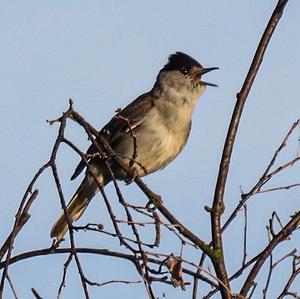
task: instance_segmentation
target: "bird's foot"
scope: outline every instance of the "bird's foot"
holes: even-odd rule
[[[132,183],[138,176],[138,174],[135,168],[134,169],[133,167],[131,172],[127,174],[127,176],[124,181],[125,181],[126,185],[128,185]]]
[[[56,239],[53,239],[52,246],[51,244],[50,250],[54,250],[58,248],[63,241],[65,241],[65,240],[64,238],[58,239],[54,238]]]
[[[153,212],[163,203],[161,197],[159,195],[155,195],[155,197],[154,197],[150,200],[148,202],[145,207],[149,212]]]

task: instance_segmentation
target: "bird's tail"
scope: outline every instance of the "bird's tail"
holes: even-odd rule
[[[69,218],[72,223],[80,218],[87,207],[91,200],[99,191],[98,185],[94,179],[91,175],[87,174],[83,181],[75,193],[70,201],[67,206],[67,211]],[[68,224],[64,212],[62,212],[54,224],[51,230],[50,234],[51,238],[56,238],[57,241],[61,240],[65,234],[68,230]],[[103,186],[107,183],[104,181],[103,176],[99,176],[98,179],[99,183]]]

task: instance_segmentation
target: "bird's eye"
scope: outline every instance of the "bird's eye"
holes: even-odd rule
[[[187,68],[183,68],[182,67],[181,72],[183,75],[187,75],[189,71]]]

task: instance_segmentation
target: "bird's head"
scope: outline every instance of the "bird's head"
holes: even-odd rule
[[[216,67],[204,68],[200,63],[188,55],[182,52],[177,52],[171,55],[170,54],[167,64],[163,67],[159,73],[157,78],[157,82],[162,88],[175,89],[178,93],[185,92],[191,92],[199,97],[204,91],[206,86],[217,86],[216,84],[210,83],[202,80],[202,76],[207,73],[214,70],[219,69]]]

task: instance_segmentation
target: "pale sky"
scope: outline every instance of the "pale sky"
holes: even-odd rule
[[[192,132],[186,148],[170,166],[146,178],[145,181],[153,191],[162,195],[166,206],[184,223],[206,241],[210,242],[210,224],[208,214],[203,210],[204,205],[211,205],[222,148],[237,93],[240,89],[260,38],[277,1],[232,0],[204,1],[4,1],[0,2],[0,80],[1,84],[0,119],[1,145],[0,165],[2,170],[0,196],[2,207],[0,214],[0,239],[2,244],[12,227],[15,213],[28,183],[39,167],[48,160],[57,132],[57,126],[49,126],[45,120],[58,117],[68,106],[68,98],[74,99],[74,108],[96,128],[101,128],[113,115],[115,110],[126,105],[142,93],[150,90],[160,69],[167,61],[168,55],[176,51],[183,51],[197,59],[204,67],[219,66],[219,70],[208,75],[206,80],[218,84],[220,88],[208,88],[202,97],[193,116]],[[225,220],[240,199],[240,188],[246,192],[256,183],[277,147],[292,124],[300,115],[298,89],[299,85],[300,51],[299,1],[290,0],[272,39],[263,63],[246,104],[234,149],[225,197]],[[40,192],[30,211],[32,216],[16,240],[14,254],[51,246],[49,231],[60,210],[59,201],[50,170],[41,177],[36,186]],[[9,272],[20,298],[32,298],[31,287],[37,288],[43,298],[55,298],[67,255],[34,258],[11,266]],[[254,255],[267,243],[266,224],[273,210],[277,210],[285,224],[290,215],[299,208],[300,188],[254,197],[249,201],[249,257]],[[135,280],[139,277],[130,263],[98,256],[80,256],[87,278],[101,282],[112,279]],[[89,287],[91,298],[147,298],[143,285],[117,285],[101,287]],[[231,274],[239,266],[240,260],[237,249],[242,243],[242,216],[235,223],[224,236],[226,263]],[[70,198],[80,182],[80,178],[73,182],[68,181],[79,158],[65,147],[59,153],[58,165],[66,198]],[[117,241],[105,243],[106,238],[92,233],[75,234],[77,247],[94,247],[121,250]],[[62,298],[84,298],[76,268],[72,263]],[[185,292],[166,285],[154,284],[155,294],[161,298],[191,298],[191,286]],[[91,203],[80,223],[105,222],[101,217],[102,200],[100,196]],[[299,167],[295,166],[271,183],[269,187],[300,182]],[[70,123],[67,136],[84,151],[89,144],[82,130]],[[147,201],[134,185],[126,186],[120,183],[124,195],[143,206]],[[280,161],[285,161],[295,156],[298,147],[295,137]],[[282,283],[275,274],[269,295],[271,299],[280,293]],[[180,247],[168,248],[168,239],[162,241],[162,248],[156,251],[180,254]],[[295,235],[288,246],[292,249],[299,245],[299,236]],[[6,285],[4,298],[12,298],[11,292]],[[112,186],[108,186],[107,193],[116,200]],[[284,245],[280,246],[277,258],[284,254]],[[199,299],[209,289],[199,290]],[[238,281],[232,284],[238,292],[240,285]],[[198,252],[190,254],[198,261]],[[256,298],[262,296],[259,289]]]

